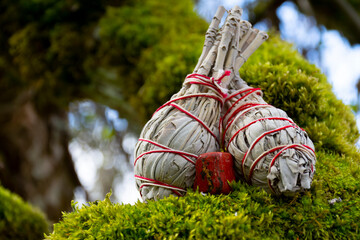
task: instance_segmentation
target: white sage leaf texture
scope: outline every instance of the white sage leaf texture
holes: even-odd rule
[[[262,188],[269,192],[276,194],[292,195],[297,192],[305,190],[310,188],[315,170],[316,157],[313,143],[305,131],[296,125],[290,117],[282,110],[268,104],[263,99],[261,90],[245,86],[245,88],[232,92],[225,102],[226,110],[223,123],[224,131],[224,144],[229,152],[235,156],[235,169],[237,176],[251,184]]]

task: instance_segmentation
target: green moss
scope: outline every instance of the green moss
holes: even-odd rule
[[[0,239],[4,240],[11,239],[35,239],[43,239],[44,233],[48,233],[48,224],[43,214],[37,209],[26,203],[17,195],[12,193],[8,190],[0,186]]]
[[[230,195],[222,195],[218,196],[210,195],[204,196],[197,192],[189,192],[185,197],[179,198],[172,197],[155,202],[151,201],[147,204],[138,202],[134,205],[124,205],[111,203],[108,196],[104,201],[100,201],[81,208],[74,207],[74,212],[65,214],[62,222],[55,224],[53,233],[47,237],[51,239],[61,239],[67,237],[78,239],[177,239],[280,239],[315,239],[358,239],[360,223],[360,194],[359,165],[354,158],[344,157],[319,151],[318,157],[317,177],[314,182],[311,191],[298,195],[293,198],[275,198],[254,187],[239,183],[233,184],[234,190]],[[341,197],[343,201],[332,205],[328,203],[329,199]],[[349,168],[354,168],[350,173]]]
[[[204,39],[204,33],[209,25],[193,11],[193,1],[189,0],[177,1],[166,1],[152,0],[142,1],[136,0],[125,6],[119,7],[108,7],[105,15],[100,19],[99,24],[100,45],[97,56],[89,66],[89,76],[97,75],[100,82],[94,81],[102,85],[111,81],[108,77],[98,71],[100,66],[107,71],[112,70],[116,81],[112,81],[115,86],[121,90],[121,95],[128,105],[132,107],[129,111],[136,113],[134,118],[144,124],[156,109],[170,98],[180,87],[186,75],[192,72],[197,60],[201,53]],[[114,108],[121,108],[118,103]],[[121,112],[126,115],[125,110]]]

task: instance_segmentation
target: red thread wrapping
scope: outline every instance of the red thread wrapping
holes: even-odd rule
[[[285,129],[288,128],[293,127],[291,128],[295,128],[297,127],[292,125],[288,125],[286,126],[285,126],[272,130],[266,132],[261,135],[251,144],[249,148],[246,152],[242,160],[242,171],[244,176],[245,176],[244,165],[245,165],[245,161],[250,151],[252,150],[256,143],[257,143],[263,138],[267,135],[271,134],[272,133],[280,131]]]
[[[210,94],[202,93],[198,94],[193,94],[179,97],[171,100],[167,102],[156,110],[154,114],[163,108],[167,106],[171,106],[186,114],[198,122],[213,136],[218,143],[220,142],[217,137],[203,121],[185,109],[181,107],[175,103],[177,101],[194,97],[205,97],[214,99],[220,102],[222,108],[224,102],[222,98]],[[229,71],[225,71],[223,75],[219,79],[210,78],[206,76],[198,74],[191,74],[186,77],[186,79],[197,79],[194,81],[187,81],[186,84],[196,84],[206,86],[211,88],[223,97],[227,96],[220,88],[216,86],[215,81],[219,84],[224,77],[229,75],[232,73]],[[144,139],[140,139],[138,140],[150,143],[163,149],[159,150],[152,150],[141,154],[135,159],[134,164],[135,166],[139,158],[147,154],[156,153],[165,153],[165,152],[179,155],[194,165],[196,163],[188,157],[197,158],[197,155],[192,154],[181,151],[175,150],[150,140]],[[179,192],[183,191],[186,192],[186,190],[159,181],[155,179],[151,179],[136,175],[135,174],[135,178],[147,182],[140,184],[139,190],[145,186],[155,186],[164,187],[172,190],[176,194],[179,196],[183,195]]]
[[[267,104],[251,104],[249,105],[248,105],[242,109],[243,112],[235,117],[229,122],[229,119],[226,126],[224,131],[223,132],[223,138],[222,136],[223,143],[223,147],[225,144],[225,137],[226,133],[235,120],[246,114],[248,112],[255,108],[266,107],[272,107],[271,105]],[[227,149],[229,145],[229,143],[226,148]],[[236,112],[239,113],[239,111]],[[228,118],[230,119],[232,118]],[[232,138],[233,140],[233,137]]]
[[[274,120],[278,120],[287,121],[293,124],[295,123],[291,120],[287,118],[277,117],[268,117],[266,118],[260,118],[253,121],[239,129],[236,133],[232,136],[227,145],[227,149],[228,148],[230,144],[233,140],[239,133],[247,128],[253,124],[259,121]]]
[[[186,192],[186,190],[182,188],[181,188],[168,184],[162,182],[157,180],[144,177],[136,175],[135,174],[135,178],[148,182],[149,183],[142,183],[139,189],[141,189],[145,186],[157,186],[169,189],[173,191],[176,195],[181,196],[183,195],[178,191],[185,192]],[[140,193],[141,195],[141,190]]]
[[[253,121],[244,126],[237,131],[235,133],[230,139],[226,147],[227,150],[230,144],[240,132],[244,130],[253,124],[259,121],[274,120],[287,121],[292,125],[287,125],[279,128],[268,131],[256,138],[254,142],[252,142],[249,148],[244,155],[241,163],[241,167],[243,175],[248,182],[251,183],[251,179],[255,168],[258,163],[267,155],[275,151],[279,151],[274,157],[271,161],[269,167],[269,173],[271,168],[274,164],[277,158],[286,150],[291,148],[295,148],[298,150],[306,151],[310,152],[315,157],[315,151],[310,147],[306,145],[302,144],[294,144],[278,146],[268,150],[262,154],[252,163],[248,176],[245,175],[245,171],[244,167],[247,157],[254,147],[261,139],[270,134],[276,132],[292,127],[293,128],[298,128],[305,132],[305,130],[297,126],[290,118],[278,117],[268,117],[264,118],[260,118]],[[222,142],[224,146],[225,142],[225,137],[228,130],[235,120],[242,116],[246,113],[253,109],[261,107],[274,107],[268,104],[262,104],[250,102],[245,104],[238,107],[231,115],[226,122],[222,137]],[[223,119],[227,118],[226,117],[236,105],[237,103],[254,94],[261,95],[261,90],[258,88],[249,88],[233,94],[226,98],[225,102],[239,95],[244,94],[244,95],[234,102],[227,111],[224,116]],[[271,185],[271,181],[268,179],[268,184],[271,190],[275,193],[275,191]],[[311,170],[313,173],[313,165],[311,165]],[[242,113],[238,115],[241,111]]]
[[[310,147],[306,145],[302,144],[291,144],[293,145],[289,145],[281,149],[274,157],[270,163],[269,168],[269,174],[271,170],[271,168],[274,164],[276,159],[286,150],[291,148],[295,148],[299,150],[303,150],[304,152],[304,147],[311,151],[313,154],[314,157],[315,155],[315,154],[314,150]],[[271,183],[271,182],[268,178],[268,186],[269,186],[273,193],[275,193],[275,191],[272,186]],[[313,172],[313,165],[311,165],[311,169]]]
[[[261,92],[261,89],[259,88],[251,88],[249,89],[248,89],[241,91],[230,98],[228,98],[224,101],[227,101],[234,97],[235,96],[240,95],[238,94],[246,93],[246,94],[238,99],[238,100],[234,102],[224,115],[224,118],[226,118],[227,114],[229,114],[231,112],[232,108],[234,108],[236,104],[240,101],[244,99],[248,96],[257,91],[257,92]],[[249,92],[247,93],[245,92]],[[230,118],[231,120],[231,117]]]
[[[191,163],[195,165],[195,162],[187,157],[197,158],[198,156],[194,154],[189,153],[182,151],[172,149],[150,140],[140,138],[139,141],[142,141],[150,143],[161,148],[163,148],[163,150],[152,150],[141,154],[136,158],[134,162],[134,166],[135,166],[138,159],[147,154],[154,153],[159,153],[164,152],[171,153],[179,155],[184,158]]]
[[[188,111],[178,105],[171,103],[170,105],[182,112],[186,114],[195,120],[207,130],[215,139],[219,144],[219,142],[217,137],[210,129],[202,120],[198,118],[194,115],[192,114]]]
[[[220,102],[221,106],[223,106],[223,100],[220,98],[212,95],[206,94],[190,94],[192,95],[188,95],[176,98],[169,101],[163,105],[158,108],[155,112],[154,114],[163,108],[177,101],[190,98],[197,97],[205,97],[214,99]]]

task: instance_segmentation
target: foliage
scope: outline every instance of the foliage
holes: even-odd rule
[[[71,101],[82,99],[90,99],[119,110],[122,116],[135,120],[134,124],[142,125],[155,108],[177,90],[186,74],[191,73],[193,66],[201,52],[205,30],[208,24],[193,11],[193,4],[191,0],[173,2],[153,0],[142,1],[108,0],[89,3],[81,0],[65,1],[36,1],[16,2],[7,0],[0,3],[2,14],[0,18],[0,26],[3,30],[0,40],[0,73],[2,77],[0,87],[6,94],[0,97],[3,102],[15,101],[17,96],[24,91],[28,91],[37,108],[43,113],[47,113],[66,108]]]
[[[37,209],[33,207],[29,204],[24,202],[19,196],[0,186],[0,239],[6,240],[15,239],[41,239],[44,234],[48,232],[48,224],[42,212]]]
[[[63,1],[45,1],[41,0],[21,1],[11,1],[5,0],[0,3],[1,11],[0,24],[2,31],[0,42],[3,47],[0,50],[0,73],[2,77],[2,84],[0,88],[11,87],[11,91],[0,99],[10,101],[25,90],[31,91],[31,95],[39,110],[52,112],[59,107],[66,107],[70,100],[85,96],[81,89],[92,83],[86,75],[84,67],[87,58],[97,46],[96,39],[92,37],[95,25],[104,12],[106,6],[111,1],[94,1],[90,3],[81,0]]]
[[[90,76],[95,76],[95,86],[105,91],[113,86],[117,88],[124,104],[117,103],[113,106],[123,113],[136,112],[135,118],[140,125],[144,124],[158,106],[165,102],[174,93],[178,90],[186,74],[191,73],[201,51],[205,32],[208,24],[193,11],[191,0],[173,2],[153,0],[143,1],[135,0],[131,4],[121,7],[108,7],[106,13],[99,22],[100,47],[96,57],[89,62],[93,61],[89,68],[94,70]]]

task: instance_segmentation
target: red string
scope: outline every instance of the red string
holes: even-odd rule
[[[276,151],[282,149],[278,154],[282,152],[287,148],[291,147],[295,147],[299,148],[299,146],[305,147],[313,153],[314,156],[315,154],[315,153],[313,149],[309,146],[302,144],[295,144],[291,145],[285,146],[284,145],[272,148],[273,149],[268,150],[262,154],[253,162],[249,172],[247,180],[248,180],[251,185],[251,181],[252,175],[256,166],[260,160],[267,156],[267,155]],[[278,156],[278,155],[274,157],[271,162],[272,162],[269,166],[269,173],[272,165],[273,167],[274,162]],[[311,170],[313,173],[313,166],[311,163]]]
[[[169,101],[163,105],[158,108],[155,112],[154,114],[163,108],[169,105],[174,102],[185,99],[196,97],[205,97],[214,99],[220,102],[221,106],[223,106],[223,100],[221,98],[207,94],[191,94],[193,95],[188,95],[176,98]]]
[[[191,74],[186,77],[187,78],[196,78],[198,77],[208,79],[213,79],[204,75],[193,73],[195,74]],[[217,83],[220,83],[222,79],[226,76],[230,76],[231,75],[231,71],[227,70],[217,79],[216,78]]]
[[[227,76],[231,75],[231,71],[225,71],[218,79],[210,78],[206,76],[198,74],[192,74],[187,76],[186,78],[192,78],[200,80],[202,82],[197,82],[191,81],[187,83],[191,84],[195,84],[204,85],[209,87],[212,88],[224,98],[228,97],[227,96],[227,94],[222,91],[215,83],[220,84],[222,79]],[[210,82],[203,79],[204,78],[211,81]]]
[[[250,87],[245,89],[244,90],[238,91],[228,96],[225,100],[225,102],[229,101],[230,100],[235,97],[235,96],[240,95],[244,93],[252,90],[254,88]]]
[[[188,78],[194,78],[198,77],[208,79],[210,79],[210,77],[204,75],[193,73],[194,74],[190,74],[186,76],[186,80]]]
[[[172,104],[169,105],[174,106],[172,107],[176,108],[180,111],[186,114],[201,124],[215,139],[219,144],[218,138],[210,129],[205,123],[194,115],[177,105],[172,103]]]
[[[253,121],[239,129],[236,133],[232,136],[227,145],[227,149],[228,148],[230,144],[237,135],[243,130],[247,128],[253,124],[259,121],[266,120],[278,120],[287,121],[293,124],[296,124],[293,121],[288,118],[278,117],[268,117],[266,118],[260,118]]]
[[[282,152],[290,148],[299,148],[299,144],[291,144],[293,145],[289,145],[285,147],[280,151],[276,154],[270,163],[269,167],[269,171],[270,173],[270,169],[274,164],[275,160],[279,157]],[[308,149],[308,150],[312,150],[311,151],[315,156],[315,154],[314,150],[310,147],[306,145],[302,144],[300,145]]]
[[[278,146],[268,150],[255,159],[250,168],[250,170],[247,179],[245,173],[245,161],[247,157],[257,143],[263,138],[268,135],[291,127],[300,129],[306,133],[305,130],[297,126],[290,118],[278,117],[267,117],[265,118],[260,118],[253,121],[242,127],[234,133],[234,134],[230,139],[226,147],[228,149],[231,143],[239,133],[258,121],[267,120],[276,120],[287,121],[292,125],[288,125],[271,130],[264,133],[255,139],[251,144],[249,148],[245,153],[241,161],[242,167],[241,167],[243,174],[247,181],[251,184],[252,175],[257,165],[263,158],[269,154],[274,152],[280,150],[274,157],[271,161],[269,167],[269,173],[277,158],[286,150],[291,148],[295,148],[299,150],[308,151],[315,157],[315,151],[309,146],[302,144],[295,144]],[[251,103],[252,102],[241,105],[237,108],[231,115],[227,120],[226,124],[221,124],[226,126],[222,136],[223,144],[225,143],[225,137],[228,130],[235,120],[249,111],[254,108],[263,107],[273,107],[269,104],[265,104]],[[225,114],[223,118],[224,119],[240,101],[253,94],[261,95],[261,89],[249,88],[233,94],[224,100],[226,102],[239,95],[244,94],[232,104]],[[268,184],[271,190],[275,193],[275,191],[271,185],[271,181],[268,179]],[[313,164],[311,164],[311,171],[314,172]],[[239,116],[238,113],[242,111],[243,111]]]
[[[146,183],[142,183],[139,189],[141,189],[145,186],[151,186],[155,185],[161,187],[169,188],[171,190],[176,194],[179,196],[182,196],[182,194],[177,191],[182,191],[186,192],[186,190],[182,188],[177,187],[169,184],[164,183],[155,179],[152,179],[136,175],[135,174],[135,178],[142,180],[148,181],[154,183],[152,184]],[[141,190],[140,193],[141,195]]]
[[[243,175],[245,176],[244,168],[245,160],[247,157],[250,151],[252,150],[256,143],[258,143],[261,139],[267,135],[271,134],[272,133],[280,131],[285,129],[288,128],[293,127],[291,128],[295,128],[298,126],[289,125],[288,125],[266,132],[261,135],[252,143],[250,147],[246,152],[242,160],[242,167]]]
[[[136,178],[140,179],[145,180],[156,183],[157,184],[173,188],[181,191],[185,191],[184,189],[174,186],[173,186],[169,184],[164,183],[158,180],[154,179],[147,178],[142,176],[135,175]]]
[[[193,157],[193,155],[191,154],[180,151],[165,149],[161,149],[163,150],[154,150],[146,152],[145,152],[141,154],[136,158],[134,162],[134,166],[135,166],[138,159],[147,154],[154,153],[170,153],[177,154],[184,158],[191,163],[195,165],[195,162],[189,158],[185,157],[184,155],[190,156]]]
[[[233,118],[232,119],[229,123],[229,121],[230,117],[228,120],[224,132],[223,130],[223,134],[222,138],[223,142],[222,143],[224,147],[225,143],[225,136],[228,130],[235,120],[240,118],[240,117],[244,115],[251,110],[255,108],[264,107],[272,107],[271,105],[267,104],[252,104],[250,105],[245,105],[247,106],[243,108],[245,109],[240,109],[238,112],[236,109],[237,116]],[[238,113],[241,111],[243,111],[240,115]]]
[[[269,174],[271,170],[271,168],[274,164],[276,159],[281,155],[281,153],[288,149],[293,148],[299,148],[299,144],[292,144],[294,145],[289,145],[280,150],[274,157],[270,163],[269,168]],[[268,184],[273,193],[276,193],[271,184],[271,182],[268,178]],[[306,145],[300,145],[302,146],[306,148],[307,148],[312,151],[314,155],[315,155],[315,154],[314,150],[310,147]],[[311,165],[312,170],[313,172],[313,165]]]
[[[197,158],[198,156],[194,154],[188,153],[182,151],[174,150],[170,148],[163,146],[157,143],[150,140],[143,139],[139,139],[139,141],[144,141],[150,143],[159,147],[163,148],[163,150],[152,150],[141,154],[136,158],[134,162],[134,167],[139,159],[143,156],[147,154],[154,153],[168,153],[177,154],[184,158],[191,163],[195,165],[195,162],[186,156]]]
[[[228,71],[228,70],[223,73],[225,74],[223,74],[216,80],[215,81],[219,84],[220,84],[222,79],[226,76],[230,76],[231,75],[231,71]]]
[[[170,153],[177,154],[183,157],[190,162],[195,165],[195,164],[196,163],[191,160],[182,156],[184,153],[180,151],[177,151],[164,149],[162,150],[154,150],[143,153],[137,157],[134,163],[134,167],[135,166],[138,159],[145,155],[152,153]]]
[[[282,148],[284,148],[284,146],[279,146],[274,148],[273,148],[265,152],[256,159],[253,163],[251,167],[249,172],[248,179],[247,179],[250,184],[251,182],[251,178],[254,170],[258,162],[263,158],[269,154]]]
[[[244,94],[246,95],[240,97],[239,99],[234,102],[224,115],[224,118],[226,118],[227,114],[229,114],[234,106],[240,101],[242,100],[253,93],[257,91],[260,91],[261,93],[261,89],[259,88],[249,88],[251,89],[247,89],[243,91],[241,91],[233,96],[231,97],[234,97],[240,94],[245,93],[247,94]],[[229,100],[228,97],[225,101],[225,102]],[[249,92],[247,93],[246,92]]]
[[[222,90],[215,85],[214,84],[214,83],[201,82],[197,82],[191,81],[187,83],[191,84],[195,84],[207,86],[211,88],[217,92],[223,97],[226,97],[227,95],[227,94],[222,92]],[[201,80],[200,78],[199,80]]]
[[[155,111],[155,113],[166,106],[171,106],[186,114],[200,123],[215,139],[219,144],[219,142],[218,138],[204,122],[194,115],[192,114],[187,110],[175,104],[174,103],[174,102],[185,99],[193,97],[206,97],[214,99],[220,102],[222,107],[223,105],[223,101],[220,97],[213,96],[206,94],[191,94],[193,95],[189,95],[176,98],[169,101],[160,107]],[[191,74],[186,77],[186,79],[189,79],[194,78],[199,80],[202,82],[191,81],[185,83],[192,84],[197,84],[207,86],[213,89],[217,92],[224,96],[225,94],[215,85],[214,81],[219,82],[226,76],[228,76],[232,73],[229,71],[225,71],[224,74],[217,79],[215,80],[206,76],[198,74]],[[207,81],[205,80],[211,80],[211,82]]]
[[[174,103],[177,101],[194,97],[205,97],[214,99],[220,102],[222,108],[224,101],[219,97],[203,93],[198,94],[193,94],[176,98],[169,101],[157,109],[155,113],[166,106],[171,106],[186,114],[198,122],[214,137],[218,143],[218,138],[203,121],[185,109]],[[200,81],[186,81],[187,84],[194,84],[203,85],[211,88],[221,95],[222,97],[226,96],[218,86],[216,86],[215,81],[219,84],[224,77],[229,75],[232,73],[229,71],[225,71],[221,77],[217,79],[210,78],[206,76],[198,74],[191,74],[186,77],[186,79],[196,79]],[[181,151],[175,150],[157,143],[153,141],[145,139],[140,139],[138,140],[150,143],[163,149],[159,150],[152,150],[141,154],[135,159],[134,164],[135,165],[139,159],[143,156],[147,154],[156,153],[168,153],[177,154],[181,156],[193,164],[196,162],[187,157],[192,157],[197,158],[197,155],[192,154]],[[157,180],[135,175],[135,178],[142,180],[148,181],[151,183],[142,183],[139,189],[141,189],[145,186],[154,185],[162,187],[170,188],[176,195],[182,196],[179,191],[186,191],[186,190],[161,182]]]

